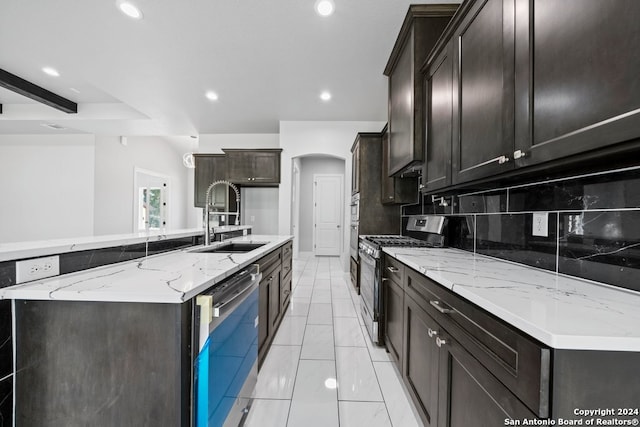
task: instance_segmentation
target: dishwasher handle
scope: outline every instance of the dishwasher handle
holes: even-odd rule
[[[212,317],[219,317],[223,314],[222,310],[231,303],[235,300],[240,297],[244,294],[256,284],[260,282],[262,278],[262,273],[255,274],[251,274],[251,281],[242,289],[233,294],[230,298],[216,304],[212,307],[213,311],[212,313]]]

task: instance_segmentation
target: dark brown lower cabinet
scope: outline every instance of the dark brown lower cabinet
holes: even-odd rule
[[[267,280],[269,284],[269,316],[268,316],[270,328],[274,331],[276,330],[280,320],[281,308],[281,278],[280,276],[281,270],[279,266],[270,272],[263,280]]]
[[[504,424],[506,418],[522,420],[536,418],[535,414],[531,411],[506,387],[495,378],[490,371],[474,358],[468,350],[456,340],[414,300],[405,295],[405,347],[403,376],[409,391],[425,426],[451,427],[482,426],[491,427]]]
[[[260,282],[259,289],[259,313],[258,342],[259,362],[260,364],[266,352],[269,342],[268,338],[270,334],[270,322],[261,320],[263,319],[267,319],[269,314],[270,282],[264,279]]]
[[[411,297],[405,296],[405,330],[403,358],[403,378],[425,426],[437,426],[438,383],[439,353],[435,340],[431,337],[434,331],[438,329],[438,325]]]
[[[394,358],[402,341],[399,367],[405,384],[423,423],[428,427],[491,427],[506,425],[553,425],[544,420],[582,420],[574,412],[576,408],[636,408],[640,391],[640,352],[552,349],[395,259],[385,256],[384,281],[384,325],[387,348]],[[403,308],[404,322],[399,325],[398,305]],[[613,414],[598,417],[608,421],[621,416]],[[629,414],[628,421],[637,416]]]
[[[404,292],[401,285],[392,280],[388,279],[384,281],[384,297],[385,341],[386,347],[393,358],[400,371],[402,372],[402,354],[404,323]]]
[[[260,368],[265,358],[288,305],[290,300],[291,290],[292,245],[289,241],[279,249],[264,257],[258,261],[262,275],[259,292],[259,316],[258,339],[258,368]]]
[[[505,419],[522,420],[530,420],[538,418],[463,347],[459,342],[444,333],[440,338],[439,355],[439,382],[438,427],[466,427],[470,426],[489,427],[504,425]]]

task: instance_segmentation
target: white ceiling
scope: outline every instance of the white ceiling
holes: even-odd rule
[[[336,12],[325,19],[314,12],[314,0],[136,0],[145,17],[137,22],[119,12],[115,0],[1,0],[0,5],[0,68],[80,104],[78,114],[66,114],[0,88],[0,102],[5,109],[0,118],[0,134],[82,132],[109,135],[151,135],[174,136],[219,133],[278,133],[279,120],[346,120],[385,121],[387,116],[387,79],[382,73],[409,5],[412,0],[335,0]],[[60,71],[60,77],[51,77],[40,71],[46,65]],[[219,101],[211,102],[203,96],[208,89],[219,94]],[[329,90],[334,97],[326,103],[318,98],[322,90]],[[42,123],[54,123],[67,128],[61,132],[44,127]]]

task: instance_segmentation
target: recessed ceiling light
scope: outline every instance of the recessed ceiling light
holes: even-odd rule
[[[325,101],[329,101],[331,98],[331,94],[327,91],[323,91],[320,95],[321,100]]]
[[[332,0],[320,0],[316,1],[315,6],[316,12],[320,15],[324,17],[329,16],[334,12],[335,8],[335,6]]]
[[[211,100],[212,101],[216,101],[218,100],[218,96],[215,92],[211,91],[207,91],[205,95],[207,99]]]
[[[55,69],[51,67],[43,67],[42,70],[45,73],[50,76],[57,77],[61,76],[60,75],[59,72]]]
[[[118,7],[122,13],[134,19],[142,19],[143,15],[140,9],[132,3],[127,1],[123,1],[118,3]]]

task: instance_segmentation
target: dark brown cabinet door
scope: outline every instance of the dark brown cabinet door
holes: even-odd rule
[[[285,313],[286,308],[289,303],[292,289],[292,274],[287,274],[289,275],[284,276],[282,280],[280,300],[281,308],[280,312],[281,312],[282,317]]]
[[[413,67],[414,61],[414,31],[412,28],[407,42],[399,56],[394,72],[389,77],[389,127],[391,144],[389,154],[388,176],[394,174],[416,161],[422,161],[423,155],[421,146],[416,150],[414,127],[415,122],[414,113],[414,71]]]
[[[404,326],[403,377],[414,403],[425,426],[437,426],[438,397],[439,395],[438,384],[439,351],[433,335],[440,333],[438,324],[412,298],[405,294],[404,316],[405,322]]]
[[[267,278],[263,278],[259,285],[259,312],[258,335],[258,349],[261,361],[266,351],[266,345],[269,341],[270,329],[269,313],[270,291],[270,286],[271,282]]]
[[[385,342],[387,349],[390,353],[395,361],[401,373],[402,371],[402,352],[403,340],[404,322],[403,318],[404,314],[404,292],[401,286],[388,278],[383,279],[384,293],[384,316]]]
[[[271,331],[276,331],[281,316],[281,267],[278,267],[268,274],[267,280],[269,281],[269,327]]]
[[[440,189],[451,184],[452,129],[453,125],[453,103],[454,99],[453,82],[453,42],[449,42],[443,50],[432,62],[427,71],[425,85],[427,104],[425,122],[425,159],[422,176],[423,180],[421,190],[430,191]]]
[[[352,195],[358,193],[360,190],[360,145],[358,141],[351,148],[352,156],[352,185],[351,187],[352,191]]]
[[[530,0],[529,7],[518,8],[516,75],[516,113],[517,127],[516,148],[526,155],[518,160],[519,165],[534,164],[584,152],[640,137],[640,56],[637,52],[640,41],[640,2],[633,0],[564,0],[559,2],[551,0]]]
[[[389,133],[386,126],[382,134],[382,156],[381,179],[381,202],[384,204],[409,204],[418,202],[418,197],[417,178],[413,177],[392,177],[388,176],[389,162]]]
[[[493,427],[505,424],[505,419],[521,420],[525,419],[533,419],[538,418],[465,349],[458,342],[447,335],[443,330],[436,339],[440,351],[439,358],[439,388],[438,427],[466,427],[470,426],[485,427]]]
[[[223,149],[226,155],[227,161],[227,179],[231,182],[248,186],[270,185],[280,183],[280,163],[281,149],[257,149],[253,150],[235,149]]]
[[[218,180],[226,179],[226,164],[225,155],[221,154],[194,154],[194,161],[195,165],[194,174],[194,207],[205,207],[206,191],[211,183]],[[218,192],[213,197],[214,202],[220,202],[224,205],[226,201],[225,197],[226,187],[222,186]],[[216,186],[215,190],[219,189]]]
[[[514,0],[482,0],[474,3],[462,21],[454,37],[455,49],[454,54],[456,94],[454,122],[453,147],[453,184],[465,182],[507,171],[514,168],[512,162],[514,127],[513,121],[514,113]]]
[[[389,123],[390,143],[387,175],[397,175],[417,167],[424,161],[424,138],[422,122],[423,118],[423,80],[420,76],[421,67],[453,15],[458,8],[455,4],[435,4],[430,5],[411,5],[406,16],[384,72],[389,78],[388,84],[389,102]]]

